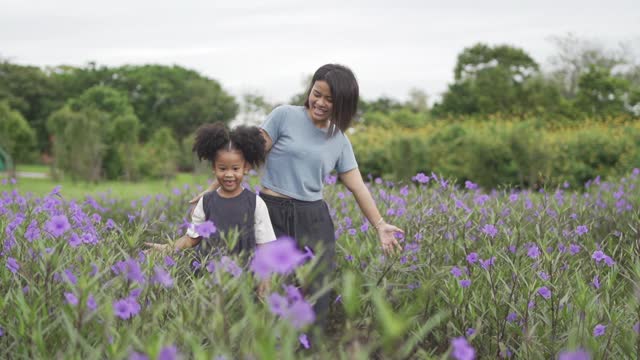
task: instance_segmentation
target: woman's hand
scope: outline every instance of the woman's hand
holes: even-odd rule
[[[217,190],[217,189],[220,185],[216,180],[209,185],[209,187],[197,195],[192,199],[189,202],[189,204],[196,204],[206,193]]]
[[[385,254],[389,254],[398,251],[402,251],[402,247],[399,243],[395,235],[397,233],[405,234],[403,230],[393,225],[384,222],[376,227],[381,244],[383,250]]]

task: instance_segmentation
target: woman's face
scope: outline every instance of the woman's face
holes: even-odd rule
[[[311,89],[308,100],[309,106],[309,112],[311,119],[315,122],[320,122],[324,123],[330,119],[333,109],[333,101],[330,88],[326,81],[319,80],[321,81],[316,81]]]

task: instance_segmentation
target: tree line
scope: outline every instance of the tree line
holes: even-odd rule
[[[194,166],[190,150],[190,136],[200,124],[216,121],[231,122],[240,112],[247,119],[265,113],[278,104],[270,104],[259,94],[245,94],[238,100],[223,90],[220,83],[195,71],[178,66],[151,65],[108,67],[90,63],[83,67],[60,66],[48,68],[19,65],[4,59],[0,64],[0,147],[10,154],[16,163],[35,162],[43,154],[52,155],[54,168],[62,175],[85,180],[117,179],[134,180],[147,177],[168,177],[178,169],[188,170]],[[629,46],[611,51],[571,35],[553,38],[557,50],[546,70],[523,49],[508,45],[475,44],[462,50],[453,69],[453,81],[438,101],[430,107],[427,94],[417,89],[412,90],[406,102],[385,97],[361,102],[358,128],[384,127],[419,128],[431,122],[486,118],[495,115],[516,119],[535,118],[552,124],[618,117],[637,119],[640,114],[640,66]],[[295,104],[302,103],[305,96],[303,91],[289,100]]]

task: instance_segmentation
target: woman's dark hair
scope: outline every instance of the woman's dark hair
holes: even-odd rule
[[[358,83],[352,71],[348,68],[344,66],[336,64],[327,64],[320,67],[313,76],[311,82],[307,91],[304,106],[309,109],[309,96],[316,81],[325,81],[329,86],[331,93],[333,106],[332,115],[330,121],[338,127],[343,132],[348,129],[356,113],[359,96],[359,88]]]
[[[195,142],[192,149],[197,155],[200,160],[205,159],[213,163],[219,150],[236,150],[240,151],[247,162],[253,167],[257,167],[264,163],[266,156],[266,143],[261,133],[260,129],[254,126],[239,126],[230,131],[223,122],[217,122],[212,124],[206,124],[199,127],[196,132]]]

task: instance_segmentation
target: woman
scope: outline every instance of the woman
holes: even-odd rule
[[[323,180],[331,171],[336,170],[341,181],[352,193],[364,215],[377,231],[383,250],[387,253],[401,248],[394,234],[404,232],[395,226],[385,222],[378,210],[372,197],[361,176],[351,144],[345,134],[356,114],[359,92],[357,80],[351,70],[341,65],[328,64],[318,68],[311,81],[304,106],[281,105],[270,113],[261,127],[268,151],[260,194],[267,206],[276,237],[289,236],[295,239],[301,248],[308,247],[320,255],[309,288],[313,293],[320,289],[328,274],[334,269],[335,247],[335,236],[334,227],[327,205],[322,198]],[[318,300],[314,308],[318,319],[324,322],[329,308],[329,294],[323,294]],[[208,190],[214,189],[219,185],[215,183]]]

